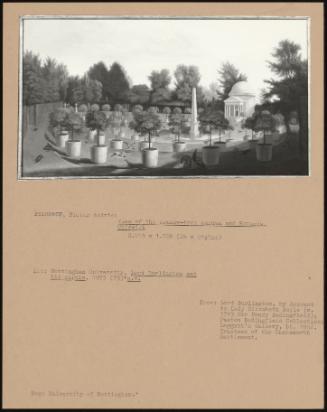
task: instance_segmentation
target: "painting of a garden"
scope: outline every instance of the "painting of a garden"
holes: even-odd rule
[[[167,177],[274,176],[303,175],[309,174],[308,79],[308,65],[306,45],[306,22],[290,21],[281,23],[279,35],[269,39],[260,49],[260,62],[249,53],[245,57],[241,44],[231,42],[224,46],[226,56],[213,50],[203,39],[219,30],[223,20],[196,21],[199,34],[203,31],[202,44],[188,29],[189,20],[102,20],[38,19],[24,20],[24,47],[21,60],[21,100],[20,161],[18,174],[20,178],[82,178]],[[149,51],[144,43],[146,29],[136,32],[135,27],[160,24],[161,35],[155,32],[152,39],[147,38]],[[236,19],[228,22],[230,27],[240,34],[251,26],[251,20],[241,23]],[[83,27],[93,28],[102,39],[98,45],[93,35],[82,31]],[[127,37],[108,37],[104,35],[118,31]],[[71,37],[70,45],[62,42],[68,32]],[[45,27],[50,35],[39,40]],[[84,45],[94,46],[84,53]],[[258,28],[253,28],[252,35],[256,35]],[[134,55],[134,51],[140,50],[140,56]],[[188,49],[181,48],[185,41]],[[135,38],[131,40],[131,33],[135,33]],[[168,50],[166,41],[171,41]]]

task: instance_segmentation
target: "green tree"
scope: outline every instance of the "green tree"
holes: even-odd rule
[[[129,127],[142,135],[147,134],[148,136],[149,150],[151,147],[151,134],[159,131],[162,125],[160,117],[157,113],[147,112],[134,112],[134,118],[132,122],[130,122]]]
[[[107,67],[103,61],[101,61],[91,66],[88,71],[87,74],[91,79],[99,81],[102,83],[104,89],[105,89],[106,81],[107,81],[108,71]]]
[[[92,130],[96,130],[97,132],[97,144],[100,145],[99,137],[100,135],[100,131],[105,131],[108,126],[109,122],[104,112],[98,111],[92,111],[87,113],[86,118],[86,126]]]
[[[66,101],[73,105],[74,104],[82,101],[82,97],[76,100],[75,99],[75,90],[80,84],[80,78],[77,76],[69,76],[68,79],[67,84]]]
[[[102,84],[100,81],[91,79],[87,76],[85,76],[82,81],[82,83],[84,90],[84,100],[88,103],[95,103],[100,101],[102,97]]]
[[[57,108],[49,114],[49,124],[51,128],[56,129],[61,133],[62,129],[68,125],[67,121],[68,117],[68,113],[66,109],[62,108]]]
[[[221,139],[221,131],[225,129],[229,128],[229,124],[228,120],[224,117],[224,113],[222,111],[218,111],[211,108],[208,108],[201,113],[199,117],[201,131],[209,131],[210,141],[210,145],[212,145],[212,131],[217,129],[219,137],[219,142]]]
[[[268,131],[272,131],[274,130],[276,125],[276,121],[270,112],[266,110],[265,110],[261,112],[260,112],[256,119],[255,127],[254,130],[259,131],[263,131],[264,140],[263,141],[264,145],[266,142],[266,132]]]
[[[111,65],[108,73],[106,89],[108,97],[110,103],[121,102],[126,100],[126,93],[130,88],[128,78],[126,73],[122,66],[116,62]]]
[[[247,81],[247,76],[239,71],[234,65],[229,62],[224,62],[221,67],[218,71],[219,77],[218,81],[219,85],[219,89],[217,93],[221,100],[227,99],[232,88],[237,82],[242,81]]]
[[[71,132],[71,140],[75,141],[74,140],[75,136],[75,133],[79,133],[82,130],[83,126],[83,121],[81,117],[78,113],[70,112],[72,113],[68,113],[66,123]]]
[[[169,100],[171,96],[171,92],[169,89],[169,85],[171,81],[171,77],[168,69],[163,69],[159,71],[152,71],[149,78],[151,85],[151,95],[150,99],[153,104],[159,103],[163,101]]]
[[[202,91],[199,86],[200,78],[201,78],[198,67],[193,65],[189,66],[183,65],[178,65],[174,73],[175,79],[175,93],[178,100],[191,102],[192,94],[192,88],[195,87],[197,88],[197,94],[198,100],[201,100]]]
[[[169,70],[165,69],[163,69],[159,71],[152,71],[149,77],[149,79],[151,84],[151,88],[154,92],[155,91],[159,89],[167,89],[171,81],[171,77],[169,73]]]
[[[144,84],[138,84],[140,85],[135,85],[129,90],[124,94],[124,101],[125,99],[128,103],[135,104],[144,104],[148,102],[150,97],[150,90],[148,86]]]
[[[40,57],[36,54],[30,51],[24,52],[23,61],[23,105],[33,105],[44,102],[45,89],[46,85],[42,75],[42,65]]]
[[[187,123],[183,117],[181,113],[172,113],[169,117],[169,124],[170,130],[174,135],[175,133],[176,139],[179,143],[181,134],[187,127]]]
[[[251,130],[251,140],[253,140],[253,131],[254,131],[256,126],[257,120],[259,114],[256,112],[254,112],[251,117],[246,118],[244,124],[244,128]]]
[[[308,93],[308,61],[301,58],[301,47],[297,44],[288,40],[282,40],[275,49],[272,54],[274,61],[268,62],[268,64],[271,70],[276,76],[276,78],[264,81],[268,84],[268,89],[264,94],[264,99],[270,99],[273,97],[277,97],[280,102],[280,108],[285,114],[292,110],[296,110],[300,111],[300,107],[302,99],[307,97]]]

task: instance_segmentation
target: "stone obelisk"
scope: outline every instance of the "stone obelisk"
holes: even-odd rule
[[[192,89],[192,105],[191,124],[190,135],[191,139],[195,139],[199,137],[198,121],[197,116],[197,104],[196,93],[196,89],[194,86]]]

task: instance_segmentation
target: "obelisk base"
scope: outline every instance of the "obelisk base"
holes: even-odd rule
[[[197,121],[191,124],[190,134],[190,137],[192,140],[196,139],[200,136],[199,129],[199,125]]]

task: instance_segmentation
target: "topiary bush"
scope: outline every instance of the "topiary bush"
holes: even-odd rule
[[[159,112],[159,108],[155,106],[152,106],[148,108],[148,113],[155,114]]]
[[[86,105],[85,104],[81,104],[78,109],[79,112],[85,112],[83,113],[87,112],[88,109]]]
[[[173,109],[173,113],[176,114],[182,114],[182,109],[178,107],[176,107]]]
[[[98,104],[95,103],[91,105],[90,109],[92,112],[96,112],[100,110],[100,108]]]

